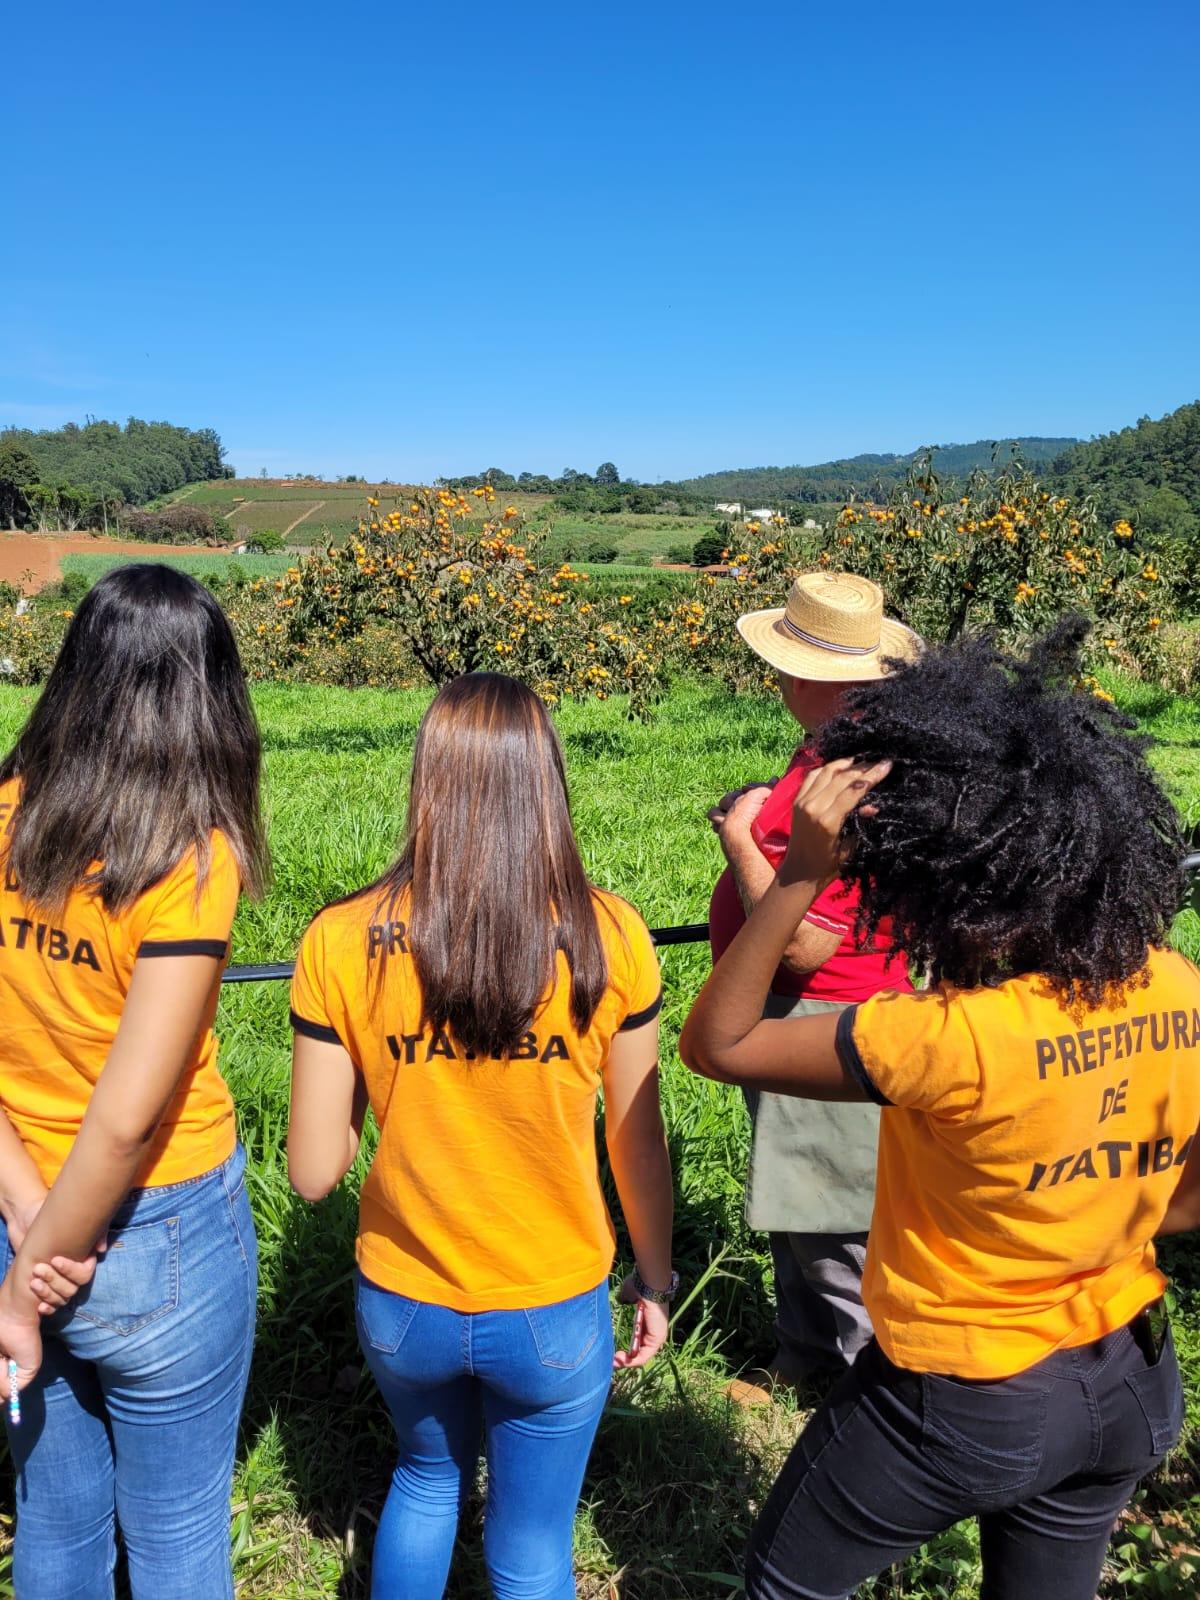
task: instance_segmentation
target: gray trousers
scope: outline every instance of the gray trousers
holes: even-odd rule
[[[862,1277],[868,1233],[830,1234],[772,1232],[769,1236],[774,1268],[777,1307],[774,1328],[777,1345],[773,1366],[783,1380],[795,1382],[822,1371],[839,1370],[852,1364],[861,1349],[871,1340],[873,1329],[862,1299]]]
[[[873,1332],[862,1298],[862,1276],[874,1191],[879,1108],[869,1104],[804,1101],[795,1097],[748,1093],[746,1097],[753,1124],[746,1207],[747,1224],[769,1233],[776,1285],[776,1368],[784,1378],[798,1379],[819,1370],[839,1370],[852,1363]],[[843,1010],[842,1005],[771,994],[763,1015],[774,1018]]]

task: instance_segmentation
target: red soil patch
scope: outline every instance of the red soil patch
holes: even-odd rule
[[[12,583],[26,592],[33,592],[59,577],[61,559],[70,554],[117,554],[136,559],[140,556],[173,554],[190,555],[211,551],[211,547],[198,545],[175,546],[137,541],[125,541],[87,535],[36,534],[21,532],[0,531],[0,580]]]

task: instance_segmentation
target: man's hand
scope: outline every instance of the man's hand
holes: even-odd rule
[[[823,886],[838,876],[844,853],[842,829],[849,815],[864,802],[872,788],[889,774],[892,764],[887,760],[868,765],[843,757],[814,770],[805,781],[796,798],[787,853],[780,874],[781,883],[803,882]],[[864,815],[873,815],[875,807],[863,806]]]
[[[768,794],[778,780],[774,778],[765,784],[747,784],[726,793],[717,804],[710,808],[706,815],[714,831],[720,835],[733,809],[744,796],[756,791],[763,790]]]
[[[727,859],[731,859],[731,853],[751,840],[751,826],[772,793],[770,786],[754,785],[725,795],[720,803],[708,813],[709,820],[720,841]]]

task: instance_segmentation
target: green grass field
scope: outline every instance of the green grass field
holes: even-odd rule
[[[150,549],[147,554],[104,555],[100,554],[74,554],[66,556],[61,563],[61,572],[65,581],[77,575],[86,581],[88,588],[111,569],[137,561],[165,563],[201,579],[222,579],[228,581],[241,572],[247,579],[278,577],[294,562],[296,558],[283,554],[249,554],[238,556],[212,551],[198,551],[194,554],[155,555]]]
[[[90,588],[104,573],[133,561],[163,562],[218,586],[280,576],[300,558],[286,553],[233,555],[221,552],[200,551],[189,555],[169,554],[122,555],[72,554],[61,561],[62,580],[71,588],[78,581]],[[642,566],[577,563],[575,569],[587,574],[589,591],[593,598],[631,593],[638,597],[640,606],[678,602],[695,581],[692,573]]]
[[[664,948],[663,1096],[677,1181],[676,1259],[685,1280],[672,1350],[647,1372],[618,1380],[591,1462],[577,1524],[579,1594],[589,1600],[718,1600],[740,1593],[740,1554],[752,1517],[803,1418],[790,1403],[744,1413],[725,1398],[725,1382],[770,1353],[770,1278],[764,1238],[747,1233],[740,1216],[747,1123],[737,1094],[689,1075],[674,1053],[679,1026],[708,966],[705,947]],[[389,1427],[358,1356],[352,1318],[354,1180],[314,1209],[290,1195],[283,1160],[289,1045],[285,984],[227,987],[219,1018],[224,1067],[237,1099],[261,1247],[260,1322],[233,1505],[239,1596],[364,1597],[371,1538],[393,1459]],[[618,702],[565,707],[560,716],[579,835],[592,878],[632,899],[652,925],[702,921],[721,858],[703,812],[726,788],[780,771],[789,752],[788,725],[778,705],[701,686],[678,687],[652,724],[626,722]],[[234,932],[235,962],[288,958],[315,909],[375,874],[388,858],[400,830],[411,741],[429,695],[268,686],[254,690],[267,746],[267,796],[276,884],[263,904],[243,906]],[[1191,1600],[1197,1590],[1176,1552],[1200,1547],[1200,1482],[1183,1451],[1151,1486],[1121,1533],[1101,1593],[1109,1600],[1147,1595]],[[969,1599],[979,1594],[975,1535],[966,1528],[946,1534],[901,1571],[864,1590],[875,1600]],[[1200,820],[1200,708],[1145,691],[1121,690],[1164,740],[1155,757],[1184,812]],[[1176,1269],[1177,1339],[1190,1380],[1191,1428],[1200,1426],[1200,1246],[1185,1241],[1166,1252]],[[450,1593],[457,1600],[476,1600],[486,1592],[479,1556],[479,1497],[466,1515]],[[9,742],[34,698],[31,690],[0,689],[0,739]],[[1200,955],[1200,918],[1188,913],[1176,933],[1193,957]]]
[[[89,587],[111,569],[135,561],[164,562],[201,579],[225,582],[279,577],[300,558],[286,553],[232,555],[225,552],[199,550],[190,554],[156,554],[150,546],[145,554],[70,554],[60,562],[63,580],[82,579]],[[587,574],[593,592],[606,593],[640,590],[646,600],[670,600],[695,581],[693,573],[639,565],[572,563],[573,567]]]
[[[656,562],[664,561],[676,547],[684,547],[690,552],[699,538],[715,529],[716,515],[700,516],[621,513],[583,515],[547,510],[544,515],[550,530],[550,541],[585,549],[592,542],[606,544],[616,549],[618,562],[636,554]]]

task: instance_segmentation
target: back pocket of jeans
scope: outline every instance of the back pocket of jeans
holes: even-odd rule
[[[121,1228],[109,1233],[107,1250],[100,1258],[91,1284],[77,1297],[75,1319],[126,1337],[174,1310],[179,1303],[179,1218]]]
[[[538,1308],[527,1309],[525,1313],[541,1364],[546,1367],[568,1370],[579,1367],[595,1346],[599,1333],[599,1310],[601,1295],[599,1290],[592,1290],[567,1300]]]
[[[356,1311],[361,1341],[372,1349],[385,1354],[396,1354],[418,1309],[419,1302],[378,1287],[360,1275],[356,1298]]]
[[[1049,1391],[1010,1387],[1003,1383],[973,1383],[927,1374],[922,1377],[923,1411],[922,1452],[941,1474],[964,1490],[989,1495],[1017,1494],[1034,1481],[1043,1462]]]
[[[1125,1381],[1135,1396],[1149,1428],[1154,1456],[1161,1456],[1173,1447],[1180,1437],[1184,1415],[1184,1395],[1174,1348],[1173,1335],[1169,1327],[1159,1357],[1154,1366],[1148,1366],[1126,1375]]]

